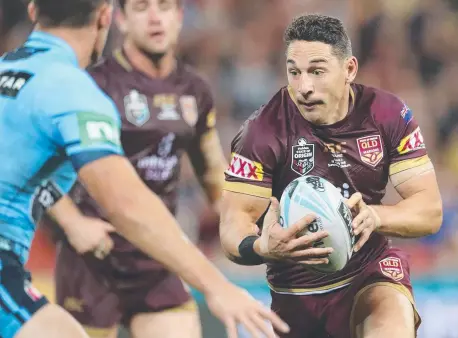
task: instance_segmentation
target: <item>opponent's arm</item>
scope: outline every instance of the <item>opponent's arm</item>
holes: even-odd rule
[[[419,237],[429,235],[439,231],[442,221],[442,202],[432,163],[429,161],[421,165],[393,174],[389,177],[403,200],[392,206],[371,206],[380,218],[380,225],[377,231],[385,235],[403,237]],[[402,162],[395,165],[402,166]]]
[[[108,233],[115,231],[112,225],[98,218],[88,217],[81,213],[77,206],[73,202],[68,195],[63,195],[58,201],[47,210],[47,214],[61,227],[65,234],[67,239],[72,246],[80,255],[88,252],[93,251],[97,258],[102,259],[110,252],[114,244]]]
[[[140,179],[127,159],[120,156],[108,156],[92,162],[84,166],[79,172],[80,181],[84,184],[88,192],[105,211],[112,224],[116,227],[117,231],[137,247],[166,266],[167,268],[181,276],[184,280],[197,289],[205,293],[221,284],[228,283],[223,275],[217,270],[213,266],[187,238],[174,218],[158,196],[152,193]]]

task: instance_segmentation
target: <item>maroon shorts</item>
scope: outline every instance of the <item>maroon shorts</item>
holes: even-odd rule
[[[389,248],[368,265],[359,275],[355,276],[349,285],[340,289],[321,294],[305,295],[277,293],[271,290],[272,300],[272,309],[291,326],[291,333],[284,335],[279,335],[283,338],[351,338],[351,322],[353,305],[362,292],[373,286],[384,285],[395,288],[407,296],[414,306],[409,267],[405,253],[397,249]],[[420,323],[420,318],[415,310],[415,319],[417,327]]]
[[[102,261],[98,260],[91,254],[80,256],[73,250],[67,242],[62,241],[58,243],[58,249],[55,276],[57,302],[73,315],[80,323],[87,327],[109,329],[120,323],[128,327],[133,316],[140,313],[146,313],[159,312],[180,307],[187,308],[196,308],[189,293],[180,279],[175,275],[164,269],[161,265],[126,243],[122,243],[123,238],[115,237],[115,249],[120,242],[124,245],[124,250],[114,251]]]

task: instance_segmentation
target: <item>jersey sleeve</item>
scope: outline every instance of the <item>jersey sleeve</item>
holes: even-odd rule
[[[214,155],[214,142],[220,142],[216,134],[216,111],[214,105],[214,101],[209,87],[205,84],[198,84],[196,87],[198,91],[196,96],[182,96],[180,99],[180,104],[184,120],[190,120],[192,116],[197,114],[197,120],[194,129],[194,136],[188,146],[187,151],[194,168],[195,172],[198,177],[204,176],[210,167],[216,167],[210,162],[222,160]]]
[[[265,131],[259,118],[247,120],[235,137],[231,144],[231,159],[230,164],[225,173],[225,190],[240,193],[266,198],[271,197],[272,193],[273,174],[277,165],[280,152],[279,146],[275,142],[275,138],[268,135],[275,135]]]
[[[48,135],[54,144],[64,151],[71,161],[76,172],[87,164],[103,157],[115,154],[122,155],[123,151],[120,142],[120,117],[113,102],[99,88],[86,72],[78,70],[62,71],[66,76],[65,82],[54,81],[57,85],[53,85],[47,90],[48,96],[42,105],[43,114],[49,119],[50,125]]]
[[[390,163],[390,175],[428,163],[430,160],[428,156],[425,144],[420,127],[416,121],[411,110],[406,104],[396,97],[392,97],[390,105],[386,108],[385,115],[383,122],[383,126],[386,137]]]

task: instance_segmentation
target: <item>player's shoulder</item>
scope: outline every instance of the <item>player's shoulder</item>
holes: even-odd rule
[[[177,65],[177,74],[180,82],[185,82],[189,84],[188,88],[194,92],[193,94],[197,96],[200,95],[211,95],[211,91],[212,92],[209,78],[204,74],[194,67],[188,64],[178,60]]]
[[[270,139],[267,141],[272,142],[281,139],[286,131],[286,108],[287,102],[284,100],[288,100],[289,96],[287,87],[283,87],[276,93],[272,97],[267,103],[261,106],[248,117],[239,129],[235,139],[247,138],[247,142],[255,144],[267,144],[265,137],[269,135]]]
[[[40,91],[47,94],[42,96],[41,102],[42,104],[42,109],[49,113],[77,110],[96,111],[112,111],[112,102],[104,93],[86,70],[70,65],[62,63],[56,63],[47,71],[40,76],[45,79],[40,81]]]
[[[361,84],[354,84],[353,89],[359,97],[358,100],[360,105],[366,106],[365,105],[369,104],[371,113],[376,122],[383,125],[398,122],[403,119],[408,123],[412,117],[412,114],[409,108],[401,98],[393,93],[382,89]]]

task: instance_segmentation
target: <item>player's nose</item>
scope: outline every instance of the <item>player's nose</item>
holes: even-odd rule
[[[298,91],[306,100],[314,91],[314,87],[313,82],[306,78],[303,78],[300,83],[300,85],[298,89]]]

